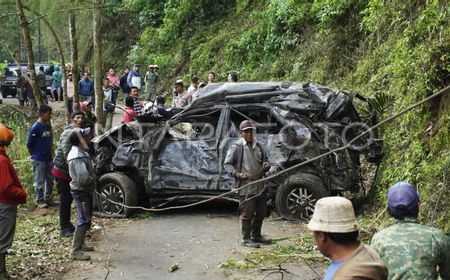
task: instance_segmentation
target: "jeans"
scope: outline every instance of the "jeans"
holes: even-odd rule
[[[56,185],[58,192],[60,200],[59,210],[60,224],[60,229],[62,230],[72,228],[73,226],[71,223],[71,205],[73,200],[72,195],[70,190],[70,186],[69,182],[58,178],[56,178]]]
[[[89,229],[91,225],[92,210],[93,200],[93,194],[88,192],[73,190],[71,190],[71,193],[76,205],[77,209],[77,227],[83,227],[87,229]]]
[[[34,187],[35,185],[35,191],[36,199],[38,203],[47,201],[51,199],[52,192],[53,188],[53,176],[51,172],[54,163],[50,162],[32,160],[33,169],[35,182]]]

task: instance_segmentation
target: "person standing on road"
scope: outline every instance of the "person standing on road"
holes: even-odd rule
[[[133,99],[134,100],[134,104],[133,108],[139,118],[143,113],[143,108],[140,100],[139,99],[139,90],[138,88],[133,86],[130,90],[130,95]]]
[[[145,75],[144,81],[145,85],[146,101],[155,101],[157,90],[158,74],[155,70],[155,65],[149,65],[148,70],[148,71]]]
[[[44,208],[48,207],[48,203],[50,203],[53,189],[52,162],[53,153],[52,134],[52,127],[50,122],[52,115],[52,108],[45,104],[40,106],[39,111],[39,119],[34,123],[29,132],[26,145],[30,154],[30,157],[32,162],[35,182],[34,184],[37,203],[39,208]]]
[[[233,83],[237,83],[238,81],[238,74],[235,72],[231,72],[228,76],[228,81],[226,82]]]
[[[72,196],[75,201],[77,209],[77,223],[73,238],[72,250],[69,257],[73,260],[91,260],[90,256],[83,253],[83,251],[93,251],[93,247],[86,246],[84,241],[87,232],[91,225],[92,211],[93,195],[96,185],[96,179],[94,170],[89,153],[90,135],[90,128],[81,129],[79,128],[75,128],[70,132],[69,140],[72,146],[67,158],[70,177],[71,177],[70,188]]]
[[[208,84],[210,84],[215,83],[216,75],[214,72],[209,72],[208,77]]]
[[[187,106],[191,103],[192,99],[192,96],[188,95],[184,88],[184,85],[182,80],[177,80],[175,84],[174,101],[174,107],[182,108],[183,107]]]
[[[133,68],[129,73],[127,79],[127,83],[129,88],[136,87],[140,90],[141,90],[142,86],[141,76],[139,72],[140,65],[139,64],[135,64]]]
[[[69,112],[71,115],[73,112],[73,104],[74,88],[72,72],[67,74],[67,79],[66,83],[67,87],[67,104]]]
[[[14,133],[11,129],[0,123],[0,279],[11,279],[6,269],[6,256],[12,245],[15,232],[17,215],[17,205],[26,203],[27,194],[20,182],[15,169],[6,153],[6,148],[12,141],[14,137]]]
[[[233,186],[236,189],[252,182],[263,178],[266,171],[270,170],[270,165],[267,160],[267,155],[263,144],[256,140],[256,128],[251,121],[245,119],[240,125],[241,139],[233,144],[226,156],[224,163],[224,168],[229,174],[235,178]],[[267,213],[267,194],[263,183],[257,183],[238,191],[240,203],[242,230],[243,239],[241,245],[248,247],[259,248],[261,244],[270,244],[273,242],[269,239],[265,239],[261,234],[261,230],[264,218]]]
[[[26,89],[25,84],[26,86],[26,80],[24,75],[22,75],[22,71],[21,70],[17,70],[18,75],[18,79],[16,84],[17,92],[17,98],[19,101],[20,108],[23,108],[25,104],[26,99]]]
[[[120,88],[121,88],[125,98],[126,97],[129,95],[130,89],[128,86],[127,79],[128,79],[128,75],[130,71],[129,67],[125,67],[124,72],[120,79]]]
[[[123,114],[123,123],[128,123],[134,121],[138,117],[134,109],[134,99],[130,96],[129,96],[125,98],[125,106]]]
[[[62,101],[63,99],[63,94],[61,84],[62,86],[62,73],[60,69],[60,66],[57,65],[52,75],[52,85],[51,90],[53,97],[53,101]]]
[[[46,76],[44,71],[44,67],[40,65],[39,70],[36,76],[39,86],[41,90],[41,93],[44,98],[44,99],[48,104],[47,100],[46,87]]]
[[[105,131],[110,129],[112,125],[113,117],[115,109],[115,107],[113,89],[110,84],[108,78],[104,78],[102,87],[104,98],[103,107],[105,114],[104,123],[102,124],[104,128]]]
[[[94,93],[94,83],[90,78],[90,76],[88,72],[83,73],[83,77],[79,82],[79,92],[80,102],[85,101],[92,102],[92,97]]]
[[[92,102],[84,101],[82,102],[80,102],[80,110],[84,113],[85,117],[85,119],[84,126],[81,128],[85,128],[89,127],[91,130],[91,138],[94,138],[95,136],[95,125],[97,122],[97,118],[93,112],[92,111]]]
[[[196,95],[199,89],[199,77],[197,75],[193,75],[191,78],[191,83],[188,89],[187,88],[187,93],[190,98],[190,102],[192,102],[193,96]]]
[[[110,68],[108,72],[107,78],[109,79],[109,84],[113,91],[113,103],[116,104],[116,102],[120,88],[120,78],[116,73],[114,69],[115,68]]]
[[[25,88],[25,94],[28,101],[29,106],[32,111],[34,111],[37,109],[37,105],[36,100],[34,95],[34,91],[33,87],[31,83],[31,73],[28,72],[26,75]]]
[[[358,240],[359,231],[352,204],[348,199],[336,196],[321,198],[316,203],[314,213],[308,225],[308,229],[312,231],[314,240],[320,252],[325,256],[331,259],[331,263],[328,268],[325,275],[324,280],[337,280],[356,279],[379,280],[386,280],[388,276],[388,270],[376,252],[369,246],[362,243]]]
[[[70,151],[72,146],[70,143],[69,138],[71,131],[75,128],[82,128],[85,124],[85,116],[83,112],[79,111],[75,111],[71,116],[71,123],[62,133],[59,139],[56,150],[54,160],[54,166],[52,170],[52,174],[56,180],[56,186],[58,191],[60,204],[59,205],[60,233],[61,237],[72,237],[75,228],[71,222],[71,206],[73,199],[70,190],[70,183],[71,179],[66,159]]]
[[[396,223],[377,233],[373,236],[371,244],[376,252],[377,251],[389,270],[389,280],[395,280],[418,279],[438,279],[438,274],[443,279],[450,279],[450,241],[444,232],[436,228],[420,225],[418,221],[419,207],[420,202],[419,195],[415,187],[406,182],[398,182],[389,189],[387,197],[388,201],[388,213],[398,221]]]

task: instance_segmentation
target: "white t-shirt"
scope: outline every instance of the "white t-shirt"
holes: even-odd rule
[[[139,89],[141,89],[141,77],[135,76],[134,75],[131,79],[131,81],[132,85],[138,88]]]

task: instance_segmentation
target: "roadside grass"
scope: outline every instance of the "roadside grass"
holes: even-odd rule
[[[302,263],[308,266],[316,266],[327,262],[327,259],[323,257],[316,247],[311,233],[306,232],[298,236],[286,239],[274,240],[275,245],[270,247],[263,247],[259,249],[238,257],[232,257],[222,262],[218,267],[224,269],[224,275],[229,274],[231,270],[245,270],[262,268],[267,266],[276,265],[286,262],[291,262]]]

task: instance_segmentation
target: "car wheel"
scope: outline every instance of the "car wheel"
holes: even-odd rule
[[[127,175],[120,173],[109,173],[100,177],[97,188],[98,194],[96,196],[96,205],[101,215],[111,217],[129,217],[133,213],[133,209],[127,208],[121,205],[132,206],[137,206],[137,191],[134,183]],[[122,205],[114,204],[112,201],[122,204]]]
[[[287,220],[308,220],[313,214],[316,201],[321,198],[329,195],[328,192],[323,185],[322,180],[316,176],[309,174],[302,174],[298,175],[293,175],[287,178],[284,182],[278,189],[275,198],[275,202],[278,213],[283,218]]]

